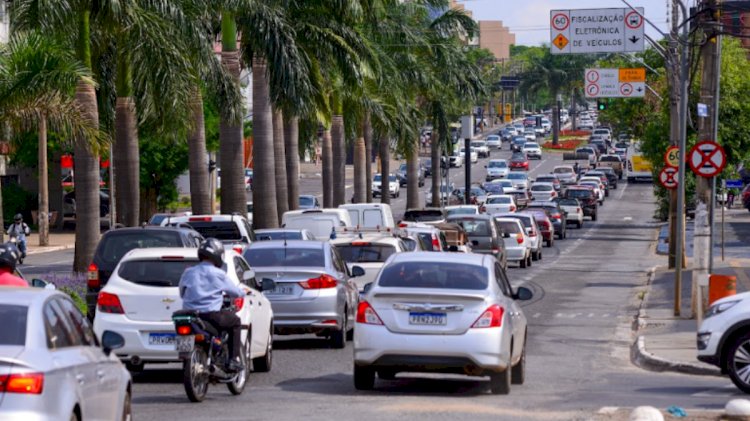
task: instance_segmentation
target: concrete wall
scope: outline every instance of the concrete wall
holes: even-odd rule
[[[492,52],[497,60],[504,60],[510,58],[510,45],[515,44],[515,34],[511,33],[509,29],[503,25],[502,21],[479,21],[479,46]]]

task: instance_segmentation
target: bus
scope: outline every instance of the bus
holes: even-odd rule
[[[628,154],[627,163],[627,178],[628,182],[653,182],[653,165],[643,154],[640,147],[641,146],[640,142],[635,142],[631,147],[631,149]]]

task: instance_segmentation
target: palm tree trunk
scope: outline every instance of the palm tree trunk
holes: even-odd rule
[[[333,194],[333,207],[337,207],[342,204],[346,203],[345,191],[346,175],[346,147],[344,127],[344,120],[342,115],[334,115],[332,118],[332,127],[331,131],[332,139],[332,156],[333,176],[332,180]]]
[[[282,111],[278,109],[273,111],[272,125],[273,127],[273,136],[274,161],[276,189],[276,204],[278,219],[280,221],[284,213],[289,210],[288,205],[287,177],[286,164],[285,142],[284,135],[284,120]]]
[[[273,127],[273,121],[268,79],[265,60],[256,56],[253,60],[252,76],[253,82],[253,117],[254,121],[253,132],[254,136],[253,145],[253,164],[254,168],[253,175],[253,224],[256,229],[275,228],[279,226],[276,202],[276,188],[274,162]],[[224,186],[222,181],[222,191]]]
[[[418,175],[419,167],[418,161],[419,157],[419,140],[416,138],[411,148],[407,152],[407,200],[406,209],[420,208],[419,199],[419,179]]]
[[[295,116],[288,116],[284,122],[284,134],[287,180],[287,202],[289,210],[296,210],[299,206],[299,188],[300,170],[299,147],[299,117]]]
[[[188,134],[188,142],[189,154],[188,158],[189,164],[190,193],[191,197],[191,207],[193,214],[200,215],[211,214],[211,200],[209,188],[209,181],[208,164],[205,133],[205,125],[202,96],[200,88],[197,85],[194,89],[194,95],[191,104],[191,110],[193,117],[193,126]]]
[[[322,173],[323,195],[323,204],[324,208],[329,208],[333,207],[333,177],[332,146],[331,129],[327,128],[323,131],[321,152],[322,158]]]
[[[432,199],[432,203],[426,205],[434,207],[441,207],[441,200],[440,187],[442,175],[441,156],[441,147],[439,135],[437,130],[433,130],[430,144],[431,152],[431,177],[432,183],[431,187]]]
[[[372,129],[371,121],[369,111],[365,115],[365,119],[363,132],[365,144],[365,184],[366,190],[365,199],[366,203],[372,203],[372,182],[373,178],[372,167],[372,152],[373,148]]]
[[[113,158],[114,167],[116,171],[115,181],[116,209],[118,221],[126,226],[138,226],[139,222],[140,202],[140,166],[135,104],[132,96],[123,97],[118,95],[115,112],[115,140]]]
[[[361,123],[361,131],[355,141],[354,148],[354,203],[364,203],[366,196],[366,170],[365,172],[366,161],[365,142],[363,134],[365,128],[364,119]]]
[[[553,118],[552,124],[553,130],[553,135],[552,142],[554,146],[559,144],[560,118],[559,120],[560,112],[559,103],[557,100],[558,91],[556,89],[553,93],[552,97],[555,102],[553,108],[552,118]]]
[[[381,135],[379,135],[379,151],[381,163],[381,203],[390,204],[391,200],[389,190],[390,157],[390,147],[388,139]]]
[[[244,167],[243,129],[241,121],[229,121],[222,116],[219,127],[221,182],[221,214],[230,214],[236,212],[242,214],[247,213],[247,200],[245,184]],[[237,29],[233,14],[225,11],[222,15],[222,51],[221,55],[222,63],[232,77],[234,83],[239,84],[240,71],[239,54],[237,50]]]
[[[76,203],[76,216],[75,249],[73,269],[76,273],[86,272],[91,261],[99,240],[100,226],[99,165],[99,159],[90,146],[89,139],[80,137],[74,140],[74,156]],[[77,83],[75,100],[81,108],[93,126],[98,127],[99,122],[98,107],[95,89],[92,85],[82,80]],[[92,63],[90,47],[90,12],[86,10],[79,13],[77,40],[77,56],[85,66],[92,70]]]
[[[38,210],[39,246],[49,246],[49,201],[48,178],[47,143],[47,122],[46,117],[43,113],[39,119],[38,142],[38,162],[39,170],[38,179],[39,183]]]

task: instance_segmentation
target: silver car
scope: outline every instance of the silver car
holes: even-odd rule
[[[531,252],[532,260],[536,261],[542,259],[543,240],[541,231],[533,215],[522,213],[508,213],[504,214],[495,214],[494,218],[514,218],[519,220],[524,228],[528,237],[529,245]]]
[[[527,329],[527,320],[517,301],[532,299],[531,291],[523,287],[513,290],[500,263],[491,255],[416,252],[396,254],[388,259],[375,282],[370,285],[359,304],[354,335],[354,384],[357,389],[365,390],[374,388],[375,373],[382,379],[393,379],[398,372],[438,372],[490,377],[490,388],[493,394],[509,394],[511,384],[523,384],[525,376],[525,349]]]
[[[131,418],[131,376],[111,351],[124,345],[124,339],[117,333],[106,331],[101,339],[101,348],[88,321],[68,296],[59,292],[34,288],[12,288],[0,287],[0,319],[3,323],[0,336],[0,418],[23,420],[108,420]]]
[[[521,221],[514,218],[495,218],[496,223],[503,233],[503,237],[505,245],[507,260],[511,262],[517,262],[521,268],[526,268],[531,265],[532,257],[530,239],[524,229]]]
[[[256,239],[256,241],[283,240],[316,240],[315,236],[307,229],[298,229],[277,228],[273,229],[259,229],[254,231]]]
[[[253,242],[242,255],[256,272],[256,279],[272,279],[276,285],[275,289],[263,292],[271,303],[274,315],[274,330],[276,334],[298,334],[311,333],[327,336],[334,348],[344,348],[347,334],[352,328],[358,300],[358,289],[351,278],[364,275],[364,270],[358,266],[353,266],[350,274],[345,262],[328,241],[310,241],[296,240],[290,241],[275,240]]]

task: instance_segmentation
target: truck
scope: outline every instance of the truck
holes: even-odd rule
[[[599,162],[597,167],[607,167],[612,168],[617,175],[619,180],[621,180],[623,176],[624,171],[623,164],[621,157],[613,154],[614,155],[603,155],[599,158]]]
[[[640,181],[649,182],[653,182],[653,165],[642,153],[640,147],[640,143],[635,143],[632,147],[632,149],[628,155],[629,157],[627,163],[627,178],[628,182],[636,182]]]

